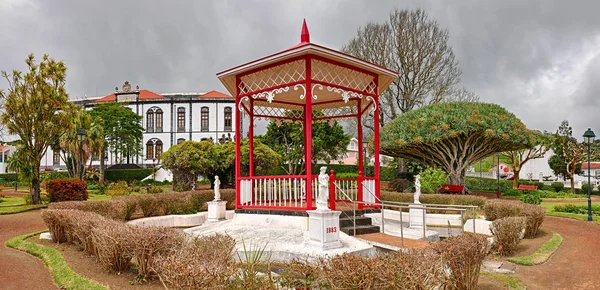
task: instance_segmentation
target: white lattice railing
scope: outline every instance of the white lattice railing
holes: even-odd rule
[[[377,204],[375,196],[375,187],[376,181],[373,179],[366,179],[362,181],[363,191],[363,202],[367,203],[368,204]]]
[[[353,201],[358,200],[358,178],[335,178],[336,190],[336,200],[347,200],[349,196]]]
[[[274,176],[261,176],[259,177],[245,177],[240,180],[240,202],[243,207],[263,207],[267,208],[271,207],[284,208],[306,208],[306,177]],[[318,181],[313,178],[313,200],[318,190]]]

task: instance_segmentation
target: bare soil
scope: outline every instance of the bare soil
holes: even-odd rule
[[[54,283],[50,273],[41,260],[26,253],[21,251],[6,247],[5,244],[7,240],[13,237],[46,229],[46,227],[39,213],[39,209],[18,214],[0,215],[0,288],[7,290],[18,289],[58,289],[58,286]]]
[[[600,289],[600,266],[598,262],[600,258],[600,225],[593,223],[571,219],[547,216],[544,222],[543,226],[546,230],[555,231],[562,235],[563,239],[563,243],[550,259],[546,263],[536,266],[521,266],[517,265],[516,276],[524,282],[528,289]]]

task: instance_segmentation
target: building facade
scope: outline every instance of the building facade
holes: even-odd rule
[[[233,140],[235,133],[235,115],[233,111],[235,105],[233,97],[216,91],[179,93],[155,93],[148,90],[132,89],[126,81],[121,90],[117,90],[112,94],[106,96],[77,101],[74,102],[83,105],[87,110],[105,102],[118,102],[142,117],[143,137],[141,154],[125,159],[118,160],[108,151],[105,162],[107,167],[117,164],[136,164],[142,167],[149,167],[160,162],[160,155],[172,146],[188,140],[198,141],[209,140],[215,142]],[[66,165],[60,157],[60,152],[54,152],[48,147],[48,151],[41,164],[43,170],[59,170],[66,169]],[[100,160],[92,160],[92,166],[99,166]]]

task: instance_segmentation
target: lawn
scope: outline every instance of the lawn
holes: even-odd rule
[[[569,202],[555,202],[543,201],[540,205],[546,209],[546,215],[551,216],[563,217],[570,218],[587,221],[587,215],[583,214],[567,213],[561,212],[557,212],[553,211],[555,205],[559,205],[570,204],[579,205],[583,205],[587,206],[587,200],[583,201]],[[600,224],[600,216],[593,216],[592,218],[595,222]],[[593,204],[597,204],[597,202],[593,202]]]

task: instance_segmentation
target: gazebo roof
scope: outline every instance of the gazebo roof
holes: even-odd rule
[[[315,44],[310,42],[310,36],[305,22],[304,21],[301,36],[301,43],[282,51],[232,68],[218,73],[217,76],[233,96],[238,95],[238,91],[236,87],[236,78],[239,76],[244,84],[240,88],[239,95],[249,94],[269,88],[279,88],[286,84],[291,86],[300,81],[304,80],[305,72],[305,57],[310,55],[312,59],[311,68],[311,78],[319,82],[335,84],[339,83],[349,90],[356,93],[379,94],[387,88],[399,74],[396,72],[327,47]],[[320,101],[328,101],[327,94],[321,93]],[[301,99],[294,98],[294,103],[299,104]],[[375,87],[375,80],[377,80],[377,92],[374,91]]]

